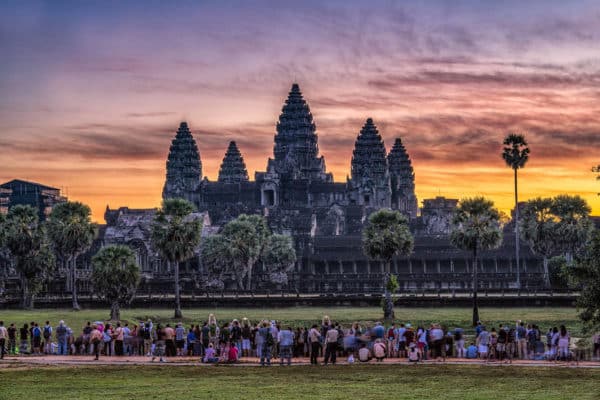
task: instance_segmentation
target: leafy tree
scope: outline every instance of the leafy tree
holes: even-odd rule
[[[180,263],[191,258],[194,254],[195,249],[199,246],[201,240],[202,220],[193,215],[195,208],[193,204],[183,199],[174,198],[163,200],[162,208],[157,211],[152,224],[152,231],[151,236],[153,245],[158,252],[170,265],[174,264],[175,304],[174,318],[182,318],[180,295],[179,275]]]
[[[292,237],[285,235],[273,234],[268,240],[263,250],[263,254],[262,258],[267,271],[269,274],[269,279],[271,283],[285,285],[288,283],[288,273],[292,271],[296,261],[296,254],[293,243]]]
[[[22,291],[22,307],[27,308],[33,308],[33,297],[39,292],[43,283],[50,275],[55,265],[54,256],[48,245],[44,229],[39,222],[37,209],[27,205],[18,205],[11,208],[4,224],[3,234],[7,247],[14,259],[16,269],[19,275]]]
[[[391,293],[388,289],[388,285],[390,278],[390,264],[393,256],[398,255],[406,256],[412,253],[414,240],[409,229],[407,218],[397,211],[383,209],[372,213],[369,217],[369,222],[367,226],[363,231],[363,251],[368,258],[385,263],[385,271],[383,284],[384,288],[384,319],[390,320],[394,319],[393,303]]]
[[[59,257],[66,262],[68,271],[68,287],[70,287],[72,295],[72,303],[73,309],[77,310],[81,309],[78,303],[77,290],[77,275],[76,264],[77,258],[88,250],[97,234],[97,226],[91,222],[91,209],[83,203],[71,201],[55,205],[47,221],[48,227],[48,235],[54,250]]]
[[[132,300],[140,280],[140,268],[136,260],[135,254],[129,247],[121,245],[113,245],[102,248],[92,259],[92,284],[97,294],[111,302],[110,320],[120,320],[120,308],[121,304],[130,302]]]
[[[502,156],[506,163],[514,172],[514,184],[515,206],[515,252],[517,276],[517,287],[520,287],[520,253],[519,255],[520,246],[519,233],[520,235],[519,224],[518,188],[517,170],[523,168],[528,160],[530,151],[524,136],[519,134],[509,134],[503,141],[504,146]]]
[[[557,219],[552,212],[554,201],[550,198],[536,198],[527,202],[523,208],[522,218],[519,227],[524,239],[529,245],[533,252],[543,257],[544,278],[546,286],[550,288],[549,258],[555,253],[557,246]]]
[[[580,288],[580,295],[577,301],[578,310],[580,310],[579,317],[583,321],[586,332],[592,332],[600,328],[600,231],[594,230],[582,256],[574,265],[566,269],[572,282]]]
[[[228,240],[222,235],[216,234],[207,237],[203,242],[202,246],[201,255],[202,264],[205,268],[208,275],[207,288],[214,290],[220,290],[224,289],[224,275],[232,270],[232,259]]]
[[[235,277],[239,290],[250,290],[250,283],[244,286],[244,281],[248,276],[255,262],[259,258],[261,247],[254,227],[249,221],[241,221],[236,219],[226,224],[222,231],[222,233],[229,245],[228,253],[231,258],[232,266],[231,271]]]
[[[237,221],[250,223],[254,228],[255,232],[254,237],[256,242],[255,246],[250,253],[250,258],[247,265],[247,290],[252,290],[252,276],[254,267],[261,255],[263,250],[269,239],[271,232],[265,218],[259,215],[253,214],[241,214],[236,219]]]
[[[502,233],[500,223],[500,213],[494,206],[493,202],[482,197],[474,197],[461,200],[452,217],[452,222],[450,240],[455,247],[472,252],[473,288],[473,326],[475,326],[479,320],[479,315],[477,295],[478,289],[478,256],[481,251],[499,247],[502,241]]]
[[[551,211],[556,217],[558,221],[556,227],[556,243],[559,250],[563,252],[568,264],[572,265],[576,253],[585,246],[589,239],[594,226],[589,218],[591,209],[585,200],[579,196],[560,195],[555,197],[553,203]]]

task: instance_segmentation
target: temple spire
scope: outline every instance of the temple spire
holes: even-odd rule
[[[392,193],[392,207],[402,212],[411,218],[416,218],[417,214],[418,206],[417,198],[415,193],[414,172],[410,158],[400,138],[396,138],[393,146],[388,156],[388,165],[391,183]]]
[[[163,190],[163,198],[185,197],[186,193],[190,193],[196,189],[200,182],[202,174],[202,169],[200,155],[195,141],[188,127],[187,122],[183,121],[180,125],[175,137],[172,141],[166,165],[167,172],[165,184]]]
[[[235,141],[231,141],[222,162],[219,173],[218,181],[224,183],[233,183],[246,182],[249,180],[247,170],[242,156],[237,146]]]
[[[359,181],[363,179],[369,179],[377,184],[385,181],[387,174],[387,164],[385,147],[382,139],[372,119],[368,117],[356,140],[351,165],[351,173],[353,181]]]

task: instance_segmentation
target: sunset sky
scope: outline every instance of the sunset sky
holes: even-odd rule
[[[322,154],[336,181],[346,181],[355,139],[367,116],[374,119],[389,151],[395,137],[401,137],[414,163],[418,200],[441,195],[454,198],[485,194],[506,212],[513,206],[513,174],[501,158],[502,139],[510,130],[525,134],[531,147],[531,160],[520,174],[520,199],[564,193],[580,193],[600,215],[600,186],[590,168],[600,162],[600,1],[428,1],[424,2],[358,1],[192,1],[47,1],[0,1],[0,180],[28,179],[64,189],[69,198],[90,204],[96,221],[102,221],[105,206],[155,207],[159,206],[169,145],[180,121],[187,120],[198,144],[206,177],[215,179],[229,140],[236,140],[251,173],[264,170],[272,149],[276,122],[292,82],[298,82],[314,116]]]

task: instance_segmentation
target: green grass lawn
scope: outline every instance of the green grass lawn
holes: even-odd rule
[[[290,308],[196,308],[183,310],[185,324],[198,323],[207,319],[210,312],[215,314],[219,323],[247,317],[254,322],[264,319],[274,319],[293,326],[308,326],[321,320],[324,315],[329,315],[331,319],[347,325],[355,321],[365,324],[373,323],[382,317],[381,309],[377,307],[294,307]],[[518,319],[540,325],[542,329],[563,324],[576,336],[581,333],[581,324],[577,318],[576,308],[550,308],[480,308],[480,316],[488,327],[496,326],[500,323],[513,323]],[[109,311],[105,309],[84,310],[76,312],[69,310],[46,309],[29,311],[17,310],[0,310],[0,320],[4,320],[5,324],[14,322],[20,325],[34,321],[42,324],[49,319],[54,326],[61,319],[77,331],[88,321],[103,320],[109,317]],[[395,307],[397,321],[410,322],[414,325],[440,322],[451,328],[456,326],[469,327],[471,319],[471,309],[466,307],[413,308]],[[169,322],[177,322],[172,319],[173,311],[169,309],[123,309],[122,320],[135,323],[150,318],[154,321]]]
[[[308,366],[259,368],[255,367],[226,367],[110,366],[48,367],[34,368],[26,367],[0,368],[0,398],[13,400],[58,399],[105,399],[109,398],[136,399],[192,398],[205,399],[424,399],[509,399],[513,400],[558,399],[598,399],[600,391],[600,370],[539,367],[429,365],[410,366],[406,365],[354,365],[348,366],[312,367]]]

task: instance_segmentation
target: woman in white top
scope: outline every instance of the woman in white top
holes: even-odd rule
[[[558,353],[559,357],[566,359],[568,358],[569,354],[570,336],[564,325],[560,325],[560,330],[558,342]]]

